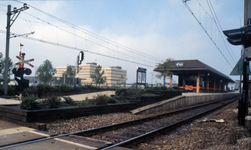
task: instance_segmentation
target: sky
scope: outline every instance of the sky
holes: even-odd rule
[[[6,19],[7,5],[11,5],[12,8],[21,8],[24,2],[28,4],[29,9],[22,11],[11,27],[11,32],[20,35],[35,32],[34,34],[26,36],[14,37],[10,39],[10,50],[9,55],[13,62],[16,63],[20,43],[23,43],[22,51],[26,54],[24,59],[36,59],[30,63],[35,66],[32,70],[34,75],[35,70],[48,58],[52,63],[53,67],[75,65],[77,56],[82,49],[85,54],[83,64],[91,62],[95,62],[103,67],[116,66],[120,66],[127,71],[127,82],[131,83],[136,81],[136,67],[147,68],[147,83],[162,82],[153,75],[156,64],[169,58],[176,60],[188,60],[197,59],[206,64],[225,74],[234,80],[238,80],[240,76],[229,76],[230,73],[240,57],[241,46],[234,46],[229,44],[221,31],[243,27],[244,9],[244,0],[209,0],[192,0],[185,2],[189,7],[200,23],[199,24],[193,16],[185,6],[181,0],[36,0],[24,0],[22,1],[0,0],[0,51],[5,57],[6,41]],[[218,31],[212,16],[209,6],[207,2],[211,2],[214,11],[221,27]],[[212,38],[215,44],[211,41],[208,35]],[[202,29],[201,24],[206,31]]]

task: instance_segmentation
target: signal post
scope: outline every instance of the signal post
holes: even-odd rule
[[[242,56],[243,58],[243,88],[242,95],[240,98],[239,102],[239,106],[238,117],[239,125],[245,126],[245,116],[248,115],[248,83],[251,83],[251,81],[248,80],[249,75],[247,73],[248,66],[251,59],[251,18],[249,18],[246,23],[247,23],[247,27],[241,27],[243,28],[228,30],[222,32],[228,37],[229,44],[230,43],[233,45],[243,45],[244,49],[244,52]]]

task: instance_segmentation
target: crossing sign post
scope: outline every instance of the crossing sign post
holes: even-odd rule
[[[33,61],[35,60],[33,59],[25,60],[18,56],[15,57],[17,58],[21,61],[15,64],[17,65],[24,64],[24,63],[30,65],[28,66],[35,67],[33,65],[28,62]]]

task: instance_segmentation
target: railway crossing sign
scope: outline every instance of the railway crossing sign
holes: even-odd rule
[[[24,63],[30,65],[28,66],[35,67],[33,65],[28,62],[33,61],[35,60],[33,59],[25,60],[18,56],[15,57],[17,58],[21,61],[15,64],[17,65],[24,64]]]
[[[230,75],[243,75],[243,58],[240,58],[239,60],[232,71],[231,71]],[[250,75],[251,75],[251,72],[248,66],[247,67],[247,74]]]

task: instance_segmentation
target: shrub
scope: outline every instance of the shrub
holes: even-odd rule
[[[65,103],[71,106],[76,105],[76,104],[72,98],[70,97],[63,97],[65,101]]]
[[[156,94],[150,93],[143,93],[145,94],[141,94],[141,96],[156,96]]]
[[[16,95],[15,87],[13,86],[8,86],[8,95],[12,95],[12,96]],[[2,86],[0,86],[0,95],[4,95],[4,87]]]
[[[130,95],[136,96],[140,96],[142,91],[142,89],[138,89],[135,88],[133,89],[128,90],[127,94],[128,93]]]
[[[78,104],[84,106],[88,106],[92,105],[92,100],[88,100],[90,99],[86,100],[85,100],[77,102],[78,103],[80,103]]]
[[[59,89],[60,87],[60,91],[65,92],[69,92],[74,90],[74,88],[69,86],[68,84],[64,83],[62,84],[60,84]]]
[[[34,85],[27,87],[29,88],[24,89],[25,92],[30,91],[36,91],[36,86],[32,86]]]
[[[125,89],[116,89],[115,92],[116,95],[123,95],[124,93],[123,94],[124,90]]]
[[[117,103],[116,99],[110,98],[108,100],[107,98],[107,103]]]
[[[61,99],[57,97],[51,97],[53,98],[49,98],[46,103],[50,108],[55,108],[59,107],[61,103]]]
[[[46,92],[53,91],[54,90],[52,86],[51,86],[47,83],[41,83],[36,86],[37,90],[38,91],[42,92]]]
[[[8,95],[16,95],[16,90],[14,86],[8,86]]]
[[[53,92],[61,92],[60,85],[54,85],[52,86],[53,88]]]
[[[149,88],[145,89],[144,88],[144,93],[153,93],[153,90]]]
[[[95,97],[94,98],[92,101],[92,104],[95,105],[106,105],[107,103],[105,96],[106,95],[98,95]]]
[[[167,90],[167,87],[165,86],[160,86],[160,90]]]
[[[154,87],[153,88],[154,91],[159,91],[160,89],[160,87],[156,86]]]
[[[38,98],[39,97],[31,96],[26,96],[28,97],[24,97],[22,100],[22,101],[19,106],[20,106],[21,109],[31,110],[38,109],[42,107],[42,105],[38,100],[37,102]]]
[[[105,98],[107,103],[117,103],[117,100],[115,98],[104,95],[104,99]]]

